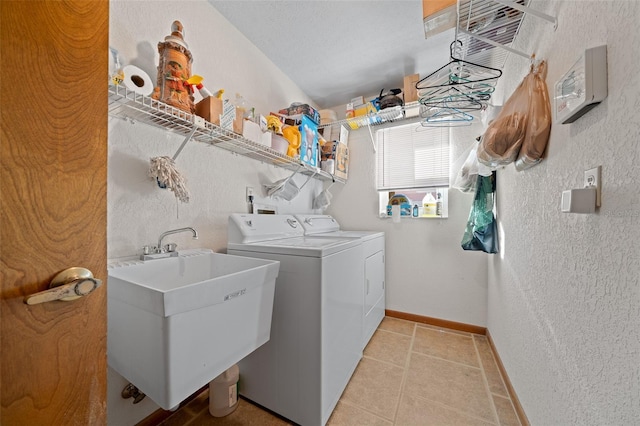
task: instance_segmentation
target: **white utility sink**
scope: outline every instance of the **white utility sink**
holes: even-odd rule
[[[164,409],[174,409],[179,403],[257,348],[269,340],[276,277],[279,271],[279,262],[222,254],[203,249],[181,251],[179,256],[155,260],[126,262],[109,266],[108,290],[108,364]]]

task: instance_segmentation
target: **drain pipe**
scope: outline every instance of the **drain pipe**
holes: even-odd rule
[[[121,394],[122,398],[125,399],[133,398],[133,404],[136,404],[142,401],[146,396],[146,395],[139,390],[136,386],[129,382],[122,391]]]

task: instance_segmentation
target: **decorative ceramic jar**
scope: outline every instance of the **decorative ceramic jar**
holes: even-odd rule
[[[160,58],[158,68],[157,86],[154,91],[152,98],[190,113],[194,113],[194,108],[193,95],[190,86],[185,81],[191,77],[191,67],[193,59],[192,55],[186,43],[183,38],[183,27],[180,21],[174,21],[171,28],[172,33],[164,38],[164,42],[158,42],[158,50]]]

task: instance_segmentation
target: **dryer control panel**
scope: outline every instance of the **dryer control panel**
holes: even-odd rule
[[[252,243],[262,241],[295,237],[304,235],[304,229],[293,215],[270,215],[248,214],[233,214],[229,216],[228,239],[228,243]]]

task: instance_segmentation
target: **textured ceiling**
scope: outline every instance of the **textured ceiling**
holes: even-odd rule
[[[266,1],[208,0],[213,6],[268,57],[322,108],[345,104],[352,98],[359,95],[368,96],[377,95],[381,89],[402,88],[404,75],[417,73],[424,77],[449,61],[449,44],[454,40],[454,30],[449,30],[425,41],[422,20],[422,0],[358,0],[326,1],[322,0]]]

